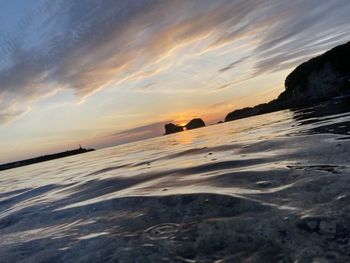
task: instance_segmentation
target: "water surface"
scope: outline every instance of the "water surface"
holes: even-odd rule
[[[119,146],[84,154],[0,172],[0,262],[214,262],[343,262],[350,261],[350,206],[350,179],[349,175],[350,145],[350,105],[348,98],[338,98],[331,102],[300,110],[287,110]]]

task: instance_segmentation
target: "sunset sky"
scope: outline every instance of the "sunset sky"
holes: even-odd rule
[[[163,134],[163,125],[168,122],[182,123],[199,116],[210,124],[224,119],[225,115],[232,110],[268,101],[276,97],[284,88],[284,79],[292,69],[302,62],[335,46],[350,41],[350,0],[217,0],[131,0],[0,0],[0,163],[76,148],[79,144],[83,146],[99,148]]]

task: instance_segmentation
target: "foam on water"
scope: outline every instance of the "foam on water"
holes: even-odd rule
[[[342,100],[305,109],[292,111],[287,110],[171,135],[128,144],[70,157],[0,172],[0,262],[160,262],[164,261],[185,262],[240,262],[245,260],[249,262],[293,262],[309,262],[316,260],[335,262],[350,261],[350,209],[347,205],[350,197],[349,161],[350,157],[350,124],[349,101]]]

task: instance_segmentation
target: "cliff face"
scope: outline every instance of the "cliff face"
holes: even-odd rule
[[[350,88],[350,42],[336,47],[329,51],[298,66],[292,73],[288,75],[285,81],[285,91],[280,95],[279,99],[287,100],[304,101],[306,102],[316,100],[324,99],[336,95],[341,95],[349,92]]]
[[[254,107],[237,110],[230,113],[226,116],[225,121],[230,121],[238,119],[271,112],[288,108],[302,106],[307,106],[315,102],[325,100],[334,96],[338,96],[350,93],[350,42],[345,44],[338,46],[327,52],[300,65],[292,72],[288,75],[285,81],[285,91],[280,94],[278,98],[268,103],[258,105]]]

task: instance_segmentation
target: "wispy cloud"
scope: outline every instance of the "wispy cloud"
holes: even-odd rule
[[[154,86],[155,86],[156,83],[154,82],[150,82],[152,83],[149,83],[141,87],[142,92],[143,91],[147,91],[149,90]]]
[[[210,107],[211,109],[220,108],[225,106],[231,103],[230,102],[229,100],[225,100],[220,102],[219,102],[211,105]]]
[[[248,54],[257,75],[265,72],[284,69],[294,66],[306,57],[310,57],[346,40],[350,32],[350,2],[346,0],[336,0],[332,1],[320,0],[275,1],[251,0],[194,1],[182,0],[177,1],[145,0],[130,1],[58,0],[33,0],[31,8],[20,14],[11,27],[2,29],[3,34],[0,38],[0,96],[2,100],[0,107],[0,125],[24,114],[31,103],[51,93],[53,89],[70,89],[79,97],[85,97],[122,79],[137,80],[156,76],[168,68],[161,69],[157,64],[167,58],[176,57],[176,51],[188,45],[206,40],[208,44],[203,50],[209,50],[221,47],[242,39],[249,41],[256,48]],[[245,56],[218,70],[221,73],[238,66],[246,60]],[[0,6],[0,15],[8,11]],[[242,53],[247,52],[242,48]]]
[[[220,91],[244,82],[251,79],[255,77],[255,75],[253,74],[247,73],[249,74],[242,75],[241,77],[234,80],[221,85],[215,88],[212,92]]]
[[[26,109],[12,109],[13,107],[11,108],[7,108],[7,109],[0,112],[0,123],[3,124],[7,124],[19,118],[27,113],[32,109],[29,107]]]
[[[231,63],[225,67],[218,70],[219,73],[225,72],[232,69],[236,66],[240,64],[249,58],[248,57],[248,56],[241,58]]]
[[[132,141],[146,139],[162,135],[164,130],[164,123],[172,122],[170,121],[163,121],[145,125],[115,133],[111,135],[113,138],[113,143],[116,144],[120,144]]]
[[[226,84],[220,85],[220,86],[216,88],[216,90],[220,90],[225,89],[231,86],[233,84],[230,82],[228,83],[224,83]]]

